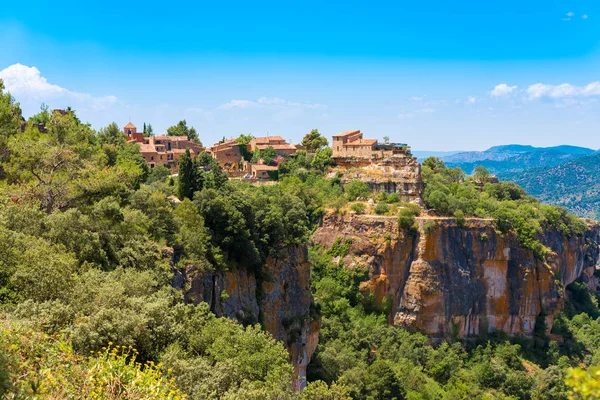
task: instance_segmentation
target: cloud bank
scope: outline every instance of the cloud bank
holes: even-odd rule
[[[18,101],[37,101],[48,102],[59,101],[75,102],[78,104],[88,106],[95,109],[100,109],[105,108],[117,102],[118,99],[114,96],[108,96],[96,97],[86,93],[75,92],[54,84],[48,82],[47,80],[35,66],[31,67],[18,63],[10,66],[0,71],[0,77],[3,81],[7,91],[17,98]]]

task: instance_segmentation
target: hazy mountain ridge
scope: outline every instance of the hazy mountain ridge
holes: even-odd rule
[[[520,185],[530,194],[540,199],[541,201],[566,207],[571,211],[582,217],[600,218],[600,168],[600,152],[577,158],[554,166],[540,167],[516,173],[506,173],[502,175],[502,179],[513,181]]]
[[[594,154],[597,150],[581,147],[565,145],[543,148],[526,145],[511,144],[509,145],[495,146],[483,151],[479,151],[465,152],[443,157],[444,162],[449,166],[462,168],[467,174],[472,174],[474,170],[477,166],[482,165],[489,169],[491,173],[498,175],[503,180],[512,173],[519,172],[534,168],[554,166],[577,158]]]

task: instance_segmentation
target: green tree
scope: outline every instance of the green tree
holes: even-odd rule
[[[191,156],[189,149],[186,149],[185,153],[181,157],[179,161],[178,184],[178,197],[182,200],[186,198],[192,199],[198,185],[198,172],[195,164]]]
[[[6,146],[10,137],[16,134],[19,130],[22,118],[22,113],[18,103],[16,103],[14,98],[8,93],[4,93],[5,87],[3,82],[0,78],[0,161],[8,154]],[[0,177],[2,167],[0,162]]]
[[[306,151],[310,153],[313,153],[322,148],[328,145],[328,141],[325,137],[321,135],[318,129],[312,129],[303,139],[301,144],[305,147]]]
[[[389,143],[390,139],[389,136],[384,136],[383,139],[384,143]]]
[[[348,198],[348,200],[353,201],[358,198],[362,198],[367,197],[370,193],[369,187],[367,183],[360,181],[362,180],[355,179],[346,185],[344,189]]]
[[[483,166],[481,165],[475,168],[474,178],[476,182],[484,184],[488,182],[490,177],[490,171]]]
[[[123,146],[126,141],[126,137],[115,122],[111,122],[108,126],[99,130],[97,135],[98,137],[98,143],[101,145],[110,144],[108,145]]]
[[[186,120],[181,120],[175,125],[167,128],[167,136],[187,136],[189,140],[192,140],[196,142],[201,144],[199,137],[195,128],[193,127],[188,127]]]

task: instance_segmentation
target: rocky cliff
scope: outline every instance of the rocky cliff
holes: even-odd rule
[[[398,193],[403,201],[409,201],[421,204],[422,202],[421,197],[423,189],[423,183],[421,177],[421,166],[411,154],[407,153],[402,155],[395,155],[391,157],[379,158],[351,157],[344,157],[343,163],[337,158],[338,168],[334,168],[330,174],[331,177],[339,174],[344,185],[353,180],[360,180],[368,184],[370,191],[378,193]]]
[[[548,232],[540,239],[554,251],[548,262],[537,261],[532,252],[521,247],[516,236],[512,234],[501,235],[495,231],[491,221],[470,219],[465,227],[457,227],[452,218],[421,218],[417,220],[420,227],[417,231],[399,230],[396,217],[354,216],[343,217],[328,215],[313,236],[313,242],[329,247],[339,237],[353,241],[350,250],[343,260],[345,268],[369,267],[370,279],[362,284],[361,290],[374,293],[378,302],[390,295],[392,302],[392,311],[389,317],[390,323],[424,333],[433,338],[476,335],[487,331],[502,330],[510,334],[532,335],[537,327],[551,330],[554,316],[563,306],[564,287],[586,272],[588,276],[599,260],[600,226],[594,226],[582,237],[565,238],[557,232]]]
[[[295,369],[295,384],[302,389],[306,383],[306,368],[317,345],[320,325],[318,320],[311,314],[313,302],[309,284],[310,272],[306,247],[291,247],[281,250],[278,254],[267,259],[261,274],[242,269],[196,273],[191,269],[180,275],[180,285],[185,288],[186,300],[195,304],[206,301],[216,315],[237,319],[240,323],[249,324],[259,323],[277,339],[283,341],[286,346]]]

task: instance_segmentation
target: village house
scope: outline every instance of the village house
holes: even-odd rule
[[[269,172],[277,171],[279,167],[275,166],[271,166],[263,164],[249,164],[249,162],[246,166],[246,172],[251,175],[255,179],[266,180],[271,179]]]
[[[375,139],[363,139],[363,133],[359,130],[351,130],[332,136],[332,153],[334,160],[343,162],[345,158],[379,159],[397,156],[403,156],[410,155],[410,149],[406,144],[396,143],[380,143]]]
[[[137,128],[130,122],[125,126],[123,131],[127,138],[128,142],[140,143],[140,151],[147,164],[152,168],[161,165],[166,167],[175,172],[178,168],[180,156],[188,149],[193,158],[198,156],[204,149],[201,144],[195,142],[188,139],[187,136],[165,136],[167,135],[144,137],[143,132],[137,132]]]
[[[269,136],[265,137],[253,138],[250,142],[248,147],[251,152],[258,150],[262,151],[269,147],[273,147],[277,155],[282,156],[287,155],[291,155],[295,154],[297,150],[296,146],[288,143],[280,136]]]
[[[372,192],[397,193],[403,201],[409,201],[420,204],[423,185],[421,178],[420,165],[411,153],[409,145],[399,143],[380,143],[375,139],[364,139],[361,130],[351,130],[332,136],[332,155],[336,165],[333,172],[342,174],[341,180],[344,185],[356,180],[366,182]]]
[[[208,153],[219,162],[220,165],[227,171],[236,171],[240,170],[240,167],[243,160],[242,152],[239,144],[236,139],[231,139],[218,143],[217,143],[207,149]]]

